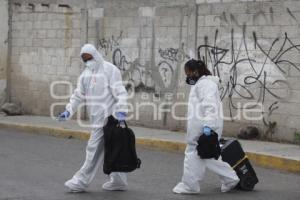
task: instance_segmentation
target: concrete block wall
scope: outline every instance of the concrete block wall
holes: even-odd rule
[[[52,103],[58,101],[50,93],[50,86],[55,81],[68,81],[75,87],[77,78],[81,71],[80,59],[78,57],[82,41],[81,25],[82,15],[80,8],[75,6],[70,7],[66,4],[62,3],[53,4],[45,2],[33,3],[29,1],[16,1],[12,3],[12,25],[11,29],[12,33],[11,75],[11,98],[13,102],[20,102],[26,113],[46,115],[50,115],[50,108]],[[64,86],[55,87],[55,94],[64,93],[68,93],[68,87]],[[57,107],[56,111],[60,110]]]
[[[295,133],[299,132],[299,99],[300,59],[299,44],[300,2],[293,0],[246,0],[156,0],[152,1],[140,0],[126,0],[46,1],[21,1],[13,0],[12,30],[11,81],[11,98],[22,103],[27,113],[49,115],[49,108],[53,103],[61,101],[51,97],[49,93],[49,85],[56,80],[70,81],[75,87],[76,79],[83,68],[78,57],[80,46],[87,42],[93,43],[102,53],[107,60],[112,62],[121,69],[124,80],[133,82],[128,87],[129,91],[135,90],[135,96],[129,100],[134,106],[135,118],[138,113],[140,117],[130,122],[139,125],[176,130],[184,130],[186,121],[182,120],[175,120],[170,112],[174,106],[178,117],[185,117],[186,107],[182,104],[187,101],[189,88],[185,83],[183,64],[191,57],[204,59],[214,74],[220,77],[222,85],[221,91],[226,119],[225,126],[225,135],[236,135],[239,128],[250,124],[255,125],[265,132],[270,128],[268,124],[277,122],[273,137],[293,141]],[[237,118],[245,110],[250,111],[250,116],[262,115],[264,119],[249,120],[244,116]],[[56,86],[56,94],[68,94],[68,85]],[[252,102],[255,107],[243,108],[246,102]],[[261,105],[264,110],[253,112]]]
[[[8,56],[7,58],[8,50],[8,32],[9,28],[8,21],[9,23],[8,1],[6,0],[2,0],[4,1],[0,1],[0,18],[2,19],[2,23],[0,25],[0,106],[6,101],[7,97],[7,64]]]

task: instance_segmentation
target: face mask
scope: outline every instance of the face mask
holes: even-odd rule
[[[187,76],[186,79],[186,83],[189,85],[195,85],[199,78],[195,76],[189,76],[191,77]]]
[[[94,71],[95,70],[97,66],[97,62],[93,59],[94,60],[90,60],[85,63],[86,67],[90,69],[92,71]]]

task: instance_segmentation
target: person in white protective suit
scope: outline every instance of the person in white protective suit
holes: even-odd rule
[[[119,69],[111,63],[104,61],[101,55],[93,45],[89,44],[85,44],[81,49],[80,56],[86,67],[78,79],[77,87],[71,97],[65,111],[58,116],[60,121],[70,118],[83,103],[84,99],[86,101],[87,109],[92,126],[92,130],[86,148],[86,157],[83,166],[75,174],[71,179],[65,182],[65,186],[72,192],[83,192],[90,184],[100,166],[102,166],[104,157],[104,146],[103,127],[106,123],[109,116],[112,115],[120,121],[124,121],[127,113],[127,97],[128,95],[125,88],[122,83],[122,78]],[[110,180],[102,186],[103,189],[108,190],[126,190],[127,182],[127,177],[125,173],[110,173]]]
[[[187,132],[186,140],[187,142],[187,146],[185,151],[184,166],[182,180],[173,188],[173,192],[179,194],[193,194],[200,193],[200,183],[204,176],[206,168],[219,175],[221,182],[221,192],[227,192],[234,188],[238,184],[239,179],[235,171],[231,168],[229,164],[222,161],[220,158],[217,160],[213,158],[209,159],[201,159],[197,152],[197,142],[201,134],[209,134],[212,129],[218,134],[218,138],[220,139],[223,127],[223,116],[222,103],[220,97],[218,88],[219,78],[211,75],[204,62],[192,59],[185,64],[185,72],[187,76],[186,80],[187,84],[192,85],[189,97],[188,107]]]

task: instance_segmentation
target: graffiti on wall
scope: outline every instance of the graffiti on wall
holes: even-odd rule
[[[163,49],[159,48],[158,51],[160,61],[158,63],[158,68],[163,81],[165,87],[171,86],[175,86],[175,84],[171,82],[178,78],[175,78],[175,71],[178,66],[186,60],[190,58],[185,52],[184,49],[184,43],[182,43],[180,48],[169,48]]]
[[[267,129],[266,134],[273,135],[276,124],[277,123],[271,120],[272,113],[279,108],[279,100],[289,98],[290,94],[289,84],[286,79],[292,69],[293,72],[300,72],[299,56],[300,54],[300,45],[291,39],[287,32],[274,39],[270,39],[258,38],[256,31],[247,33],[247,23],[242,24],[230,13],[230,21],[224,11],[220,18],[228,24],[233,23],[238,31],[241,29],[242,34],[236,33],[234,29],[231,29],[230,35],[225,36],[216,29],[214,36],[211,38],[205,36],[204,43],[198,47],[198,58],[204,60],[210,68],[214,74],[220,77],[222,85],[221,89],[221,99],[228,99],[228,105],[231,118],[233,110],[244,109],[235,103],[241,100],[253,101],[268,107],[263,116],[263,122]],[[272,8],[270,8],[271,15],[267,16],[263,13],[259,11],[252,19],[256,21],[258,17],[263,17],[271,22],[273,18],[272,13]],[[293,20],[297,20],[288,8],[287,11]],[[269,104],[265,104],[267,98]],[[255,103],[254,106],[248,108],[250,109],[255,107]]]
[[[184,44],[183,42],[181,48],[169,48],[163,49],[159,48],[158,52],[161,58],[165,60],[167,60],[173,62],[182,62],[187,59],[189,59],[189,57],[184,51]]]
[[[222,87],[220,89],[221,97],[229,108],[230,116],[233,116],[234,110],[245,109],[237,102],[250,101],[255,103],[248,109],[255,108],[255,104],[260,104],[264,105],[266,111],[264,114],[263,123],[268,127],[270,133],[274,132],[275,125],[272,121],[272,114],[279,108],[280,100],[288,98],[290,94],[289,84],[286,79],[291,70],[300,72],[299,60],[300,46],[288,32],[282,33],[274,33],[269,37],[260,37],[268,33],[259,30],[255,31],[248,26],[255,26],[263,24],[267,24],[271,25],[275,23],[280,13],[271,7],[266,13],[258,8],[257,13],[251,14],[245,14],[244,17],[238,17],[227,11],[221,12],[220,16],[216,16],[214,20],[219,20],[221,27],[216,29],[215,33],[205,37],[204,43],[198,46],[198,58],[204,60],[215,75],[220,77]],[[182,63],[190,58],[185,52],[184,44],[179,45],[179,49],[168,45],[164,48],[155,49],[155,59],[141,63],[140,58],[140,53],[136,53],[136,56],[132,56],[130,51],[122,47],[122,30],[119,35],[101,39],[98,43],[98,48],[105,52],[105,54],[110,56],[109,59],[122,71],[124,79],[132,81],[136,91],[157,92],[159,89],[172,91],[176,85],[173,81],[178,79],[178,68]],[[284,8],[286,13],[283,17],[290,17],[290,21],[298,22],[296,15],[288,8]],[[232,27],[226,35],[219,30],[227,29],[223,27]],[[140,43],[144,38],[138,38]]]
[[[174,77],[175,75],[177,63],[183,61],[183,59],[173,55],[169,54],[168,57],[164,54],[165,57],[161,56],[159,62],[155,66],[156,70],[152,70],[150,61],[145,63],[146,64],[141,64],[137,58],[130,60],[123,52],[120,47],[113,51],[112,62],[123,72],[123,76],[125,80],[130,81],[134,84],[135,90],[137,92],[141,91],[150,92],[167,91],[171,91],[177,85],[173,83],[175,81]],[[159,49],[160,52],[167,52],[168,50]],[[175,51],[179,52],[179,50],[172,48]],[[179,55],[178,53],[175,54]]]
[[[107,38],[104,37],[98,40],[97,43],[97,48],[101,50],[106,56],[110,51],[111,53],[114,49],[119,47],[120,46],[120,42],[122,39],[123,35],[123,31],[120,31],[119,35],[116,36],[112,35],[111,37]]]
[[[257,4],[256,8],[255,6],[256,13],[246,15],[246,18],[240,17],[236,17],[235,14],[231,13],[232,12],[223,11],[219,16],[215,16],[215,20],[220,20],[221,25],[234,25],[234,26],[242,28],[244,24],[248,25],[255,24],[259,25],[260,24],[274,24],[274,21],[278,20],[278,17],[281,18],[284,16],[280,15],[276,15],[272,6],[268,7],[268,11],[264,11],[261,9],[261,5]],[[290,8],[282,6],[282,8],[281,6],[282,12],[286,12],[288,15],[283,17],[288,17],[289,16],[293,21],[298,22],[300,22],[299,21],[295,15],[291,10]]]
[[[137,58],[133,59],[132,61],[125,55],[121,49],[122,48],[118,48],[113,51],[112,58],[112,60],[113,64],[117,66],[121,71],[125,81],[127,81],[131,83],[127,85],[127,88],[132,87],[134,87],[136,92],[142,91],[153,92],[155,91],[155,88],[153,80],[153,75],[150,69],[149,64],[150,63],[147,63],[143,65],[139,62]]]
[[[295,51],[299,53],[300,51],[300,45],[295,45],[285,32],[284,40],[276,38],[267,49],[263,48],[266,44],[260,41],[256,36],[254,31],[252,40],[246,37],[245,30],[241,39],[235,39],[233,28],[231,32],[230,40],[226,38],[221,41],[214,41],[215,45],[210,45],[206,44],[198,46],[198,58],[204,60],[209,65],[212,70],[213,74],[219,76],[221,80],[225,79],[224,74],[220,72],[225,69],[230,72],[229,76],[229,80],[222,91],[222,100],[227,94],[230,100],[235,92],[240,97],[250,100],[254,98],[254,94],[246,87],[254,84],[258,84],[262,91],[258,99],[263,102],[267,93],[278,99],[286,97],[277,94],[267,87],[268,82],[272,85],[279,83],[287,84],[285,81],[276,79],[275,81],[272,77],[283,77],[287,74],[290,67],[300,71],[300,66],[292,60],[287,59],[294,57]],[[248,49],[250,45],[255,47],[255,51],[251,51]],[[272,48],[281,41],[280,47],[276,49]],[[218,36],[218,30],[216,30],[215,39],[217,40]],[[223,43],[222,47],[217,45],[217,43]],[[269,77],[267,73],[272,73]],[[233,102],[231,105],[235,108]],[[272,51],[274,55],[271,54]]]
[[[176,85],[174,83],[177,79],[174,78],[176,72],[176,68],[178,64],[189,58],[189,57],[184,51],[184,46],[183,42],[180,48],[174,48],[170,47],[165,49],[159,48],[157,52],[159,56],[157,57],[158,61],[154,63],[155,67],[153,69],[150,60],[143,64],[140,63],[138,56],[132,58],[126,54],[120,44],[122,37],[122,30],[118,37],[112,36],[109,38],[103,38],[98,41],[98,49],[102,51],[106,56],[111,54],[111,58],[108,58],[121,70],[124,80],[130,82],[127,86],[127,88],[134,87],[136,92],[140,92],[140,91],[157,93],[161,91],[172,91]]]

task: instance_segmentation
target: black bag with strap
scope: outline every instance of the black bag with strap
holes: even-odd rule
[[[140,167],[141,161],[137,156],[135,145],[135,136],[132,130],[128,127],[126,122],[124,120],[125,127],[122,127],[118,121],[113,116],[109,116],[107,124],[103,127],[104,135],[104,160],[103,171],[105,174],[109,174],[112,172],[131,172]]]
[[[199,138],[198,141],[197,150],[198,154],[201,158],[202,159],[209,159],[214,158],[217,160],[219,157],[221,153],[221,150],[218,138],[218,134],[212,130],[211,129],[211,134],[209,135],[202,134]]]

